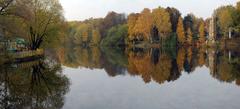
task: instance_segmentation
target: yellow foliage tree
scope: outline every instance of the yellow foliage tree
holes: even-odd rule
[[[183,24],[183,19],[180,17],[179,16],[177,30],[177,34],[178,42],[183,44],[184,42],[185,44],[186,40]]]
[[[128,17],[128,23],[127,21],[128,27],[128,31],[129,37],[127,37],[131,40],[133,40],[136,33],[134,29],[135,26],[139,16],[139,14],[130,14]]]
[[[138,39],[142,39],[146,41],[147,40],[149,40],[151,34],[151,30],[153,22],[152,19],[151,10],[147,8],[145,8],[141,13],[141,14],[138,19],[135,26],[134,31],[138,34],[136,34],[138,38]]]
[[[188,28],[187,31],[187,40],[188,44],[192,44],[192,39],[193,35],[192,37],[192,32],[190,28]]]
[[[166,36],[167,36],[172,32],[171,27],[170,16],[168,12],[163,8],[159,7],[160,8],[153,9],[152,16],[153,14],[153,22],[154,24],[157,28],[159,33],[162,38],[166,38]]]
[[[93,44],[97,45],[101,42],[100,41],[101,36],[99,30],[95,29],[92,31],[92,40]]]
[[[204,22],[202,21],[200,22],[199,31],[199,40],[201,43],[205,42],[206,38],[205,37],[205,33]]]

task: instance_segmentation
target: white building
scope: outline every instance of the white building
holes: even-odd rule
[[[209,30],[209,34],[208,41],[211,43],[215,43],[216,35],[217,31],[216,33],[217,29],[216,31],[216,20],[215,15],[212,15],[212,17],[210,21]]]

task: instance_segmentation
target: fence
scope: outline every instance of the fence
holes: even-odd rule
[[[19,52],[11,53],[8,54],[13,58],[18,59],[30,57],[36,56],[40,56],[44,54],[44,50],[43,49],[40,49],[36,50],[31,50]]]

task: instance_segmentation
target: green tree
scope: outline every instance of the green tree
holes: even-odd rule
[[[56,38],[60,33],[59,31],[64,20],[63,14],[62,13],[62,9],[61,5],[58,0],[22,0],[21,2],[17,2],[16,7],[23,7],[21,6],[27,7],[31,16],[27,16],[29,17],[27,19],[23,17],[24,21],[24,22],[26,25],[26,30],[30,33],[27,37],[27,38],[29,41],[29,47],[34,50],[39,48],[47,39],[51,39],[54,37]],[[24,14],[23,10],[19,9],[16,13],[22,13]]]
[[[0,5],[2,6],[1,11],[2,14],[7,14],[7,16],[0,16],[0,17],[4,19],[7,23],[2,23],[0,20],[0,25],[4,28],[10,33],[16,36],[20,36],[23,37],[28,40],[29,44],[29,48],[34,50],[41,47],[44,43],[49,45],[54,41],[59,40],[60,36],[64,35],[62,29],[62,28],[64,24],[64,18],[62,13],[62,9],[61,5],[58,0],[1,0]],[[12,30],[15,29],[10,27],[14,27],[18,29],[16,30]]]
[[[107,33],[108,30],[114,26],[121,24],[124,24],[126,21],[125,15],[124,14],[120,14],[112,11],[113,12],[109,12],[105,18],[103,20],[100,25],[99,29],[102,37],[106,37]]]
[[[234,7],[230,6],[221,6],[223,7],[219,7],[215,12],[215,14],[217,18],[217,23],[220,29],[221,34],[224,35],[225,39],[227,36],[227,35],[229,28],[231,28],[233,25],[234,24],[233,19]]]
[[[234,24],[235,28],[239,33],[240,31],[240,19],[239,21],[240,17],[240,2],[238,2],[236,6],[236,11],[234,15]]]
[[[127,25],[119,25],[114,27],[113,27],[110,29],[108,31],[107,37],[106,37],[102,40],[101,45],[106,46],[120,46],[125,45],[125,38],[127,37],[128,29]]]
[[[89,35],[90,25],[86,23],[83,23],[79,25],[77,29],[78,29],[77,32],[78,30],[78,34],[75,36],[78,38],[75,38],[80,40],[76,40],[77,42],[75,43],[90,43],[88,42],[90,37]]]

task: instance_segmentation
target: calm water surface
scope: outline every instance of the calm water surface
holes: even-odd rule
[[[32,62],[14,64],[1,67],[1,107],[14,108],[39,108],[88,109],[240,109],[239,101],[240,93],[240,54],[239,50],[229,49],[186,48],[168,48],[164,49],[152,48],[131,48],[123,49],[90,47],[92,48],[72,47],[67,48],[61,48],[57,50],[49,52],[46,58]]]

